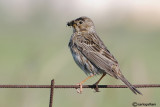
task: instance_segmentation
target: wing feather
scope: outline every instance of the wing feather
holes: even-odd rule
[[[112,68],[111,68],[113,64],[118,64],[118,63],[111,53],[110,53],[98,36],[94,34],[87,34],[89,35],[83,34],[85,35],[80,35],[76,37],[76,41],[75,43],[79,51],[89,60],[96,66],[102,70],[103,70],[109,74],[113,76],[115,75],[112,70]]]

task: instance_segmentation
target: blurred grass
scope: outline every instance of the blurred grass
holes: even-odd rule
[[[54,78],[56,84],[75,84],[87,77],[77,66],[74,62],[67,45],[73,30],[67,27],[66,26],[66,22],[73,19],[75,15],[62,14],[46,10],[47,5],[43,8],[36,8],[30,16],[29,18],[24,21],[13,20],[9,13],[5,12],[5,10],[0,11],[1,16],[0,21],[0,84],[46,84],[50,84],[50,80]],[[158,27],[153,25],[149,27],[135,24],[131,20],[127,21],[124,20],[120,23],[110,24],[113,27],[105,26],[105,23],[95,19],[95,24],[98,34],[119,62],[123,73],[130,82],[134,84],[157,84],[160,82],[159,75],[159,60],[160,48],[159,50],[160,42],[160,31]],[[69,106],[84,107],[90,107],[119,106],[123,107],[124,105],[130,107],[133,102],[143,102],[159,103],[159,89],[150,88],[146,89],[138,89],[145,95],[141,96],[136,96],[128,89],[101,89],[101,93],[94,93],[94,91],[89,89],[84,89],[84,93],[80,95],[73,89],[56,89],[54,97],[54,106],[57,107]],[[0,107],[41,107],[48,106],[49,102],[49,89],[0,89]],[[108,76],[106,76],[100,84],[120,84],[122,83]],[[87,81],[87,84],[93,84],[100,77],[98,76]]]

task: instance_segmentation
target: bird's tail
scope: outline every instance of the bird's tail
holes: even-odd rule
[[[137,94],[137,93],[141,95],[143,94],[139,91],[130,83],[128,81],[123,75],[121,75],[117,77],[124,82],[131,91],[135,94]]]

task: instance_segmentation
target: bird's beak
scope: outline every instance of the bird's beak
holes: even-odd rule
[[[67,25],[68,26],[74,26],[75,24],[73,19],[72,21],[68,22]]]

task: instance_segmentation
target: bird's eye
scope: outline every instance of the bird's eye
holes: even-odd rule
[[[82,24],[84,22],[81,21],[78,23]]]

